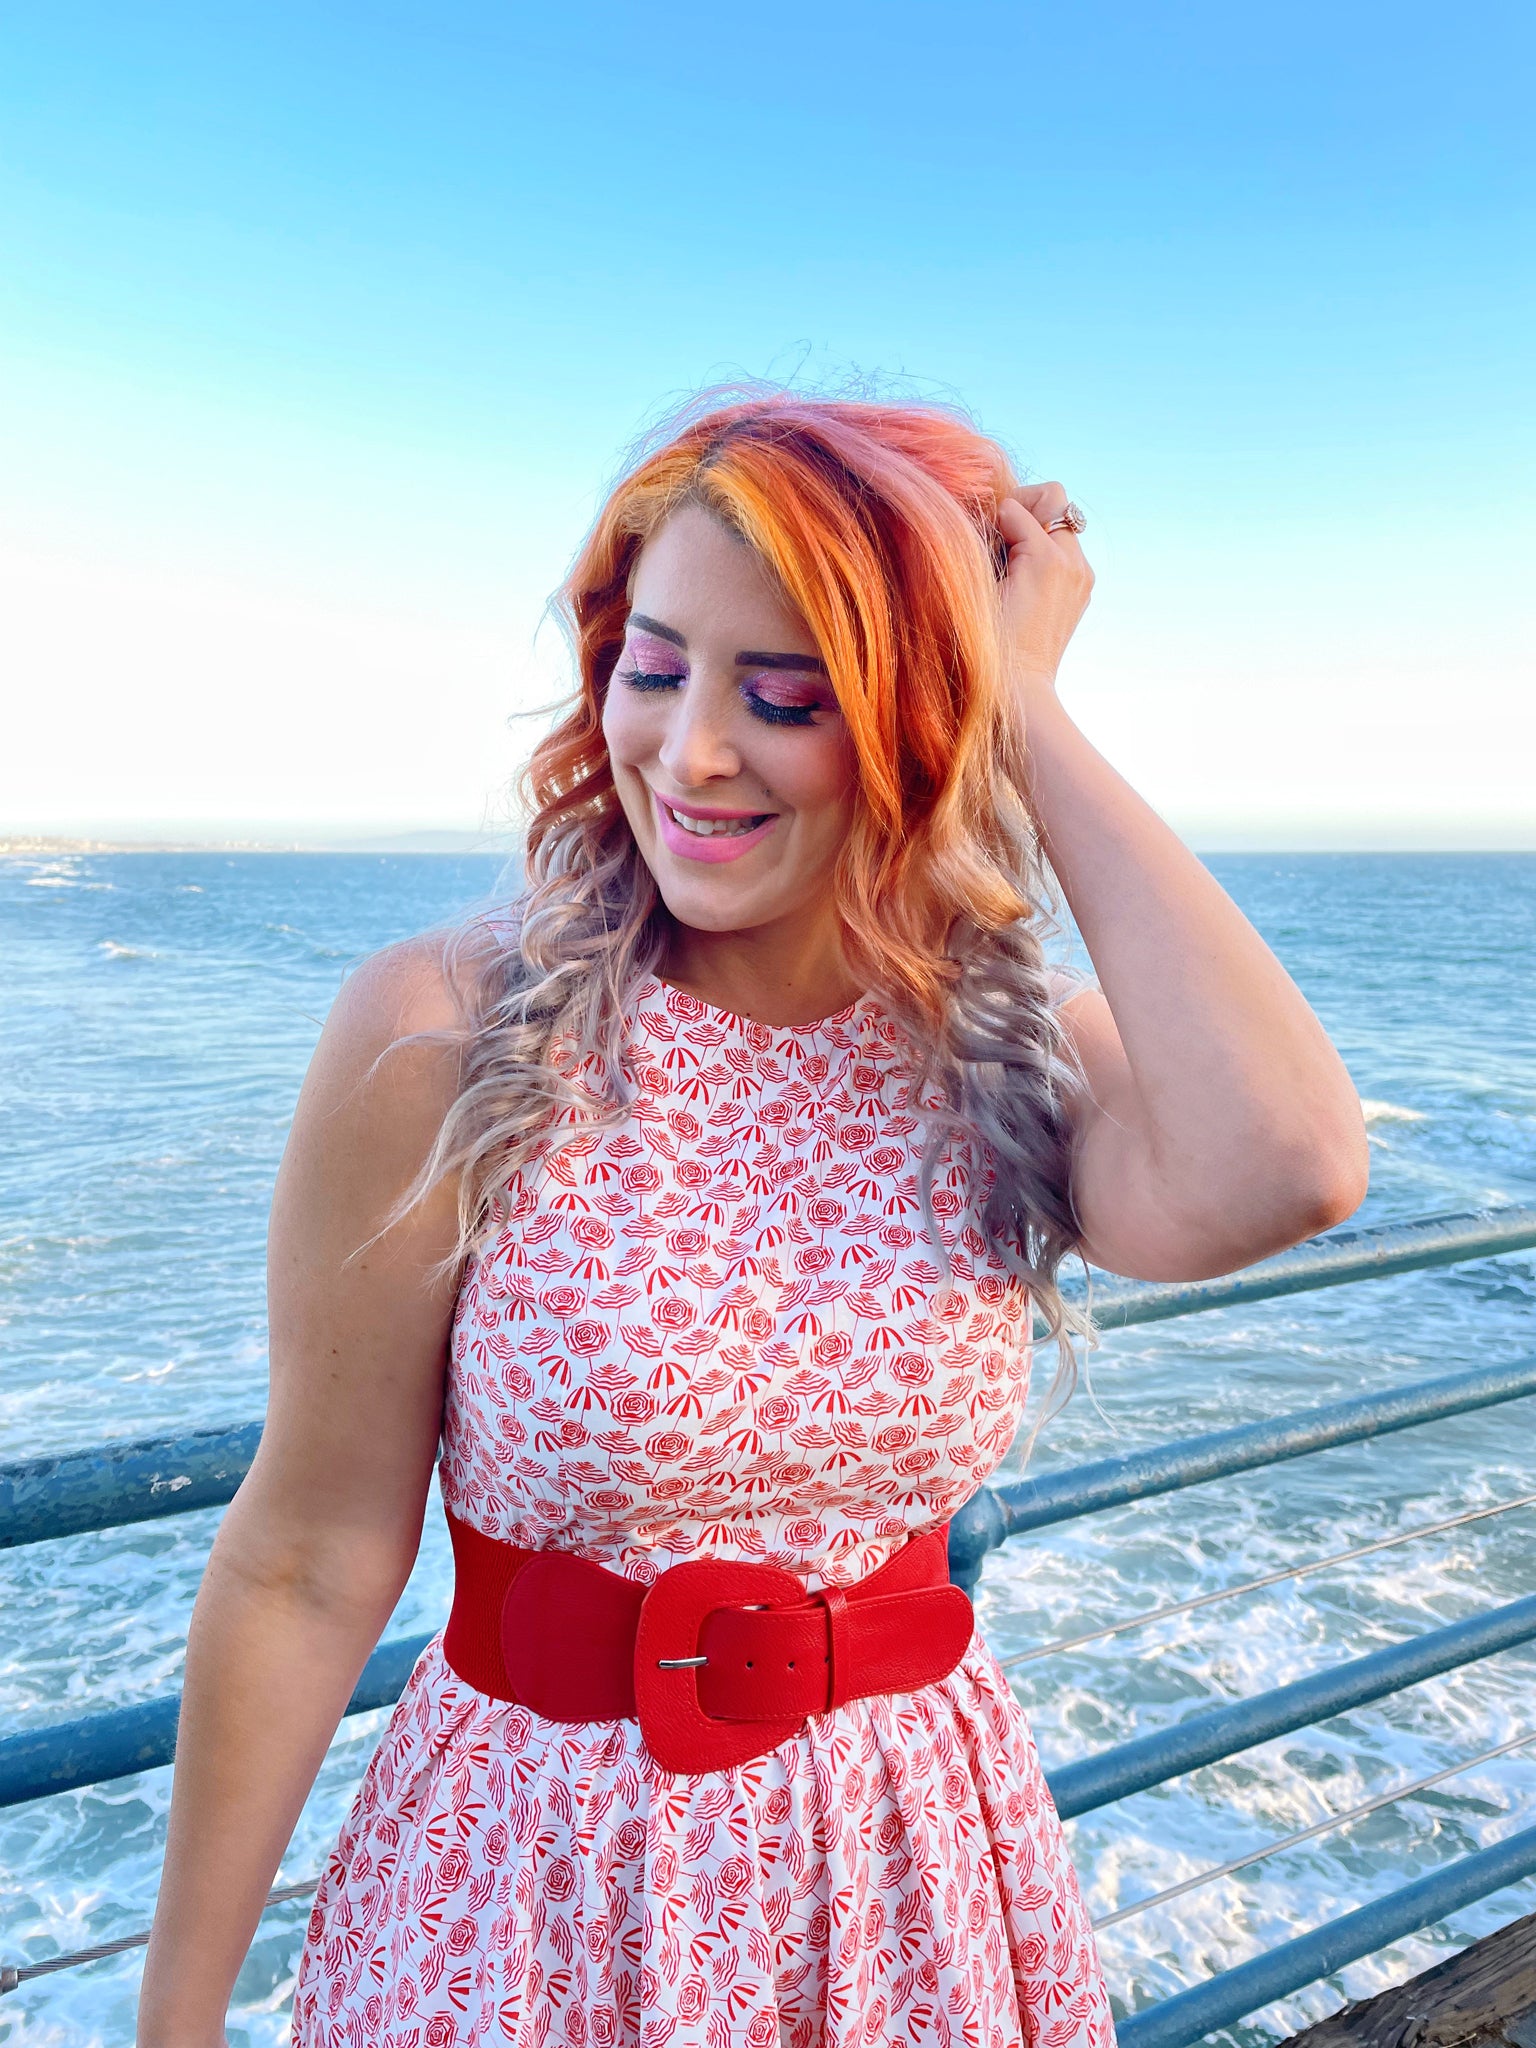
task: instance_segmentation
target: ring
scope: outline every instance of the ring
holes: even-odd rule
[[[1065,529],[1077,534],[1085,530],[1087,522],[1086,516],[1074,502],[1068,501],[1060,515],[1046,525],[1045,530],[1048,534]]]

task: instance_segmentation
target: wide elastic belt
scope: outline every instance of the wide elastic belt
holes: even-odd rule
[[[665,1569],[648,1585],[569,1551],[524,1549],[492,1537],[445,1510],[454,1551],[456,1585],[442,1650],[453,1672],[479,1692],[563,1722],[638,1717],[645,1745],[662,1769],[694,1773],[724,1768],[761,1756],[802,1729],[807,1717],[870,1695],[911,1692],[949,1674],[967,1651],[975,1624],[971,1600],[948,1580],[947,1521],[908,1539],[883,1565],[853,1586],[808,1589],[803,1579],[784,1568],[747,1560],[689,1559]]]

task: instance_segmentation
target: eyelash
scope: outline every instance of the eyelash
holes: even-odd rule
[[[743,695],[754,715],[769,723],[800,726],[812,725],[815,706],[778,706],[745,690]],[[633,668],[619,679],[637,690],[654,690],[681,683],[686,678],[674,672],[649,672]]]

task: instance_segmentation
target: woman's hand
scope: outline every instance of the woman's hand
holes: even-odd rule
[[[1048,534],[1044,528],[1062,513],[1069,501],[1063,485],[1053,482],[1021,487],[998,505],[998,525],[1010,551],[1003,589],[1006,652],[1011,670],[1027,701],[1036,689],[1053,687],[1059,661],[1090,600],[1095,578],[1075,534],[1067,529]]]

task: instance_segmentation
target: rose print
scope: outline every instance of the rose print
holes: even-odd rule
[[[625,1391],[617,1395],[610,1405],[611,1413],[616,1421],[627,1423],[643,1423],[653,1418],[659,1411],[660,1404],[655,1396],[643,1390],[636,1389]]]
[[[929,1384],[934,1377],[934,1367],[926,1357],[917,1353],[900,1353],[893,1359],[890,1369],[892,1378],[904,1386],[920,1386]]]
[[[565,1341],[572,1352],[581,1357],[590,1357],[602,1351],[609,1345],[612,1333],[609,1326],[589,1317],[568,1325],[565,1335]]]
[[[889,1456],[908,1449],[916,1443],[917,1433],[915,1427],[909,1424],[890,1425],[878,1431],[872,1439],[872,1448]]]
[[[647,1439],[645,1448],[648,1456],[658,1461],[674,1460],[685,1454],[691,1446],[691,1439],[683,1431],[657,1432]]]
[[[576,1314],[587,1304],[584,1290],[572,1285],[558,1285],[543,1290],[539,1296],[540,1306],[545,1314],[562,1319]]]

